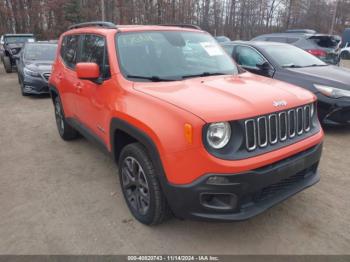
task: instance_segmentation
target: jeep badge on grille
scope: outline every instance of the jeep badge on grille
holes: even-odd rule
[[[273,105],[276,107],[278,107],[287,106],[287,102],[285,100],[282,100],[278,101],[273,101]]]

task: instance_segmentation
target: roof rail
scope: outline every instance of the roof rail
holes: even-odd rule
[[[315,30],[309,29],[289,29],[284,32],[286,33],[301,33],[312,34],[316,34],[317,32]]]
[[[160,26],[168,26],[172,27],[170,26],[177,27],[188,28],[201,30],[201,28],[199,26],[190,24],[160,24]]]
[[[91,22],[86,22],[72,25],[68,27],[68,30],[80,28],[87,27],[100,27],[110,29],[117,29],[117,27],[114,23],[110,22],[98,21],[95,21]]]

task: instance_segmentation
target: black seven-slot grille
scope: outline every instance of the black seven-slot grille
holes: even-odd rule
[[[314,104],[309,104],[288,110],[274,113],[267,115],[245,120],[244,122],[245,146],[248,151],[253,151],[258,148],[264,148],[270,145],[274,145],[280,142],[284,142],[309,132],[312,127],[312,115],[314,111]]]

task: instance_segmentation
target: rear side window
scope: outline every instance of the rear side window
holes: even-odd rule
[[[287,43],[291,44],[296,42],[299,41],[299,38],[294,38],[288,37],[287,39]]]
[[[82,62],[90,62],[95,63],[99,66],[102,78],[108,78],[110,75],[109,63],[108,58],[106,46],[106,42],[104,37],[99,35],[87,34],[89,35],[84,35],[82,41],[82,48],[80,57],[79,61]]]
[[[79,42],[79,35],[67,35],[69,36],[65,36],[62,42],[60,53],[63,60],[65,64],[69,67],[74,69],[77,61],[78,50]]]
[[[265,39],[267,40],[265,41],[274,42],[287,43],[287,38],[285,37],[269,37]]]

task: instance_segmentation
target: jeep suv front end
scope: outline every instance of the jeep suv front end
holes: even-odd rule
[[[189,218],[232,221],[246,219],[262,212],[273,205],[314,184],[319,180],[317,169],[322,149],[323,132],[317,118],[315,95],[303,89],[289,84],[243,72],[208,33],[193,27],[173,26],[118,26],[105,22],[93,22],[75,25],[61,36],[57,55],[49,82],[59,134],[65,141],[78,137],[78,132],[98,143],[101,147],[111,154],[118,165],[120,183],[127,205],[136,219],[148,225],[161,223],[171,213],[180,218]]]

